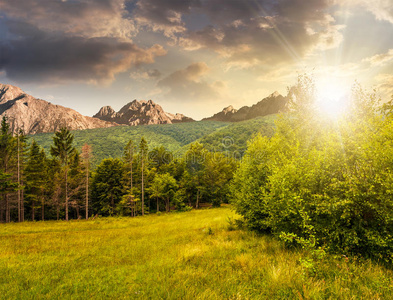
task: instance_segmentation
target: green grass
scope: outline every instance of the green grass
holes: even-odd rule
[[[133,218],[102,218],[86,221],[55,221],[0,224],[0,299],[217,299],[393,299],[393,272],[375,263],[337,256],[327,256],[322,261],[313,263],[306,261],[306,253],[300,250],[287,250],[277,241],[270,237],[239,230],[229,230],[227,220],[237,216],[228,208],[195,210],[185,213],[175,213]]]

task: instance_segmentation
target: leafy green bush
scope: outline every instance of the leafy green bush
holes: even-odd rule
[[[350,104],[350,113],[338,120],[323,120],[323,116],[319,114],[312,102],[312,84],[303,78],[298,87],[304,94],[297,96],[297,107],[291,112],[280,117],[276,123],[277,129],[275,134],[271,139],[259,136],[250,142],[246,153],[238,170],[235,174],[231,189],[232,201],[238,213],[242,215],[248,226],[259,231],[271,232],[289,244],[300,245],[305,248],[312,249],[323,247],[327,250],[344,254],[355,253],[392,262],[393,254],[393,118],[388,110],[378,111],[374,96],[365,94],[358,86]]]

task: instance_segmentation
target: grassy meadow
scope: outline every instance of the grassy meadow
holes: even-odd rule
[[[94,220],[54,221],[0,224],[0,299],[223,299],[393,299],[393,273],[379,264],[348,257],[327,255],[319,260],[314,259],[302,250],[287,250],[279,242],[270,237],[236,229],[232,222],[238,216],[228,207],[214,209],[194,210],[184,213],[174,213],[132,218],[98,218]]]

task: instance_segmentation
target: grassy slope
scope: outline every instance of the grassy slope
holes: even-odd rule
[[[86,221],[57,222],[53,221],[16,224],[0,224],[0,299],[108,299],[307,299],[389,299],[393,297],[392,272],[369,262],[362,263],[340,257],[330,257],[315,270],[299,263],[304,257],[304,251],[286,251],[280,243],[268,237],[241,231],[228,231],[226,219],[235,215],[229,208],[222,208],[134,218],[109,218]]]
[[[79,151],[85,142],[92,145],[95,163],[100,162],[103,158],[114,157],[118,157],[122,156],[124,147],[131,138],[138,145],[141,137],[145,137],[151,150],[153,147],[163,146],[171,151],[175,151],[188,144],[206,135],[211,133],[220,128],[228,125],[229,123],[209,121],[210,122],[199,122],[183,123],[163,125],[131,126],[122,126],[107,128],[94,129],[77,131],[73,131],[74,137],[74,143]],[[53,133],[46,133],[44,134],[39,134],[29,137],[32,139],[34,138],[48,152],[53,141]]]
[[[228,151],[242,156],[247,148],[247,141],[260,132],[263,135],[272,136],[274,132],[274,122],[276,118],[276,115],[268,115],[270,116],[260,117],[253,119],[235,123],[231,123],[227,126],[219,128],[213,132],[206,135],[199,139],[198,142],[202,143],[211,151]],[[188,145],[184,147],[185,149]]]

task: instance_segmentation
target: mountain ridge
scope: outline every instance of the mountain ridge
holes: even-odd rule
[[[172,114],[164,111],[160,105],[151,100],[137,100],[135,99],[125,105],[117,112],[110,106],[105,106],[100,109],[98,113],[93,116],[94,117],[102,120],[114,122],[120,124],[132,126],[141,125],[164,124],[169,124],[194,121],[193,119],[178,113]]]
[[[60,105],[56,105],[44,100],[36,98],[23,92],[20,88],[12,85],[0,84],[0,117],[7,116],[12,133],[22,128],[25,134],[32,134],[48,132],[53,132],[65,126],[71,130],[78,130],[110,127],[119,125],[111,122],[103,121],[99,119],[81,115],[80,113],[72,109]]]
[[[234,122],[238,122],[252,119],[257,117],[261,117],[277,113],[281,111],[286,109],[289,98],[283,96],[276,91],[255,104],[250,107],[248,106],[244,106],[237,110],[232,105],[225,107],[222,111],[217,113],[210,117],[202,119],[202,121],[213,121]]]

